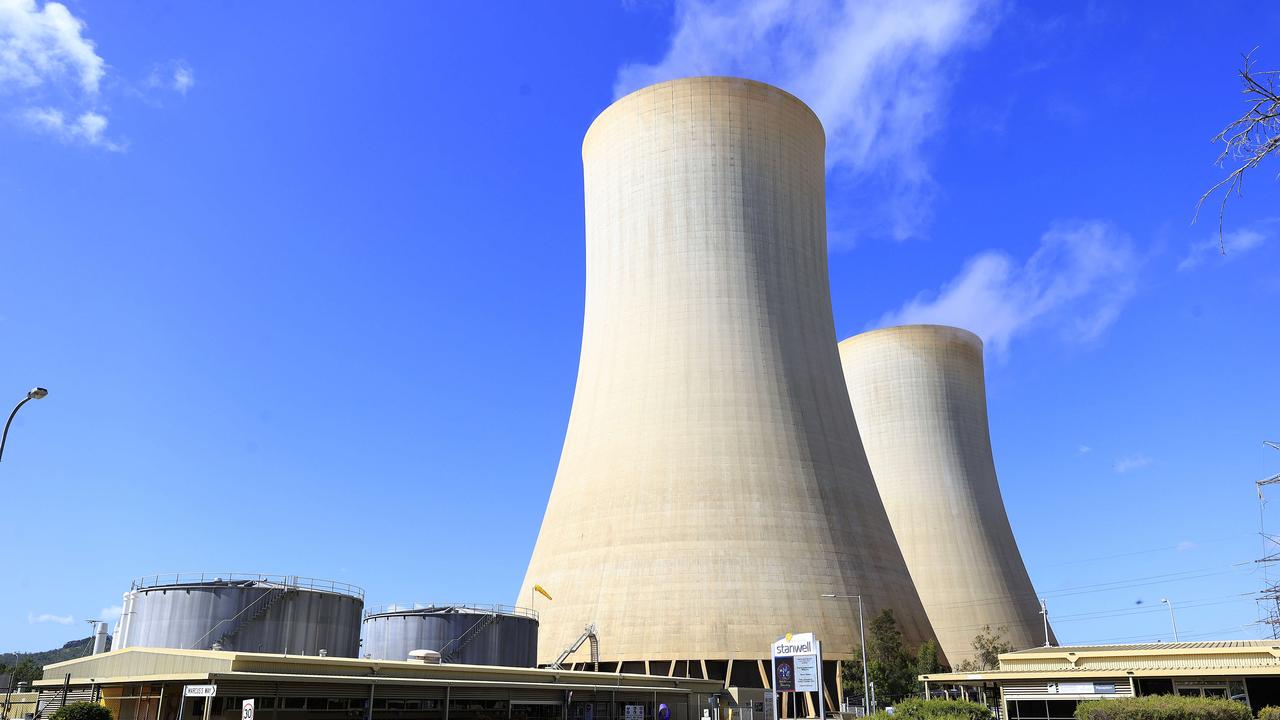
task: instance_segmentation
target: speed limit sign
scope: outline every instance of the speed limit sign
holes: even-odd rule
[[[245,699],[242,703],[242,720],[254,720],[254,699]]]

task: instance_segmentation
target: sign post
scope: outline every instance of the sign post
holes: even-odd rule
[[[783,692],[818,692],[819,719],[825,720],[825,698],[823,692],[821,645],[812,633],[789,634],[774,643],[772,649],[774,706],[774,717],[779,718],[777,694]]]

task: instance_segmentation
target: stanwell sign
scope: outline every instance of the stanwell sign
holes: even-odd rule
[[[800,634],[789,634],[775,642],[772,648],[773,672],[773,692],[819,692],[818,703],[820,709],[820,717],[825,718],[825,702],[822,694],[821,661],[821,645],[811,632]]]

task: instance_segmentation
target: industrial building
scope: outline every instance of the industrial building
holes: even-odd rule
[[[953,666],[973,655],[972,639],[988,625],[1017,650],[1054,642],[1017,546],[998,486],[989,434],[982,343],[975,334],[958,328],[933,325],[911,325],[869,331],[841,342],[839,350],[849,396],[865,452],[898,543],[942,649]]]
[[[1267,705],[1280,705],[1280,640],[1235,640],[1229,641],[1050,647],[1039,647],[999,655],[999,670],[964,673],[943,673],[919,676],[930,694],[960,691],[998,708],[1002,720],[1073,720],[1076,707],[1080,701],[1151,695],[1176,695],[1233,699],[1248,704],[1254,714]]]
[[[712,681],[638,676],[625,674],[201,650],[183,650],[135,647],[45,666],[44,679],[34,684],[39,693],[38,720],[47,720],[61,705],[81,700],[99,702],[111,709],[116,720],[241,720],[244,700],[253,699],[255,720],[401,720],[656,720],[665,704],[671,720],[696,720],[711,697],[718,697],[723,684]],[[184,688],[198,685],[207,697],[187,697]]]
[[[596,117],[585,137],[586,296],[580,367],[560,464],[520,594],[524,599],[538,583],[555,596],[540,607],[539,662],[550,663],[592,623],[598,632],[602,668],[721,679],[732,686],[761,688],[769,684],[765,665],[771,642],[788,632],[811,631],[824,640],[829,709],[836,708],[834,661],[857,657],[859,594],[869,615],[891,607],[909,645],[935,637],[894,535],[858,437],[836,349],[827,264],[824,131],[816,115],[798,99],[770,85],[736,78],[702,77],[659,83],[621,98]],[[589,659],[585,647],[568,659],[579,664]]]
[[[305,655],[325,655],[354,658],[358,656],[364,593],[359,587],[342,582],[292,576],[234,573],[174,573],[136,578],[123,598],[122,615],[115,631],[115,649],[135,647],[189,649],[218,649]]]
[[[365,614],[361,657],[380,660],[404,660],[417,650],[430,650],[438,653],[441,662],[477,665],[495,665],[519,667],[535,667],[538,635],[537,613],[525,608],[495,605],[451,604],[408,604],[375,609]]]

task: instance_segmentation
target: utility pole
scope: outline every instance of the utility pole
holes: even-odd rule
[[[1262,566],[1264,587],[1259,594],[1259,601],[1263,604],[1265,616],[1262,622],[1270,626],[1273,639],[1280,639],[1280,584],[1271,580],[1268,570],[1270,566],[1280,561],[1280,554],[1277,550],[1280,545],[1280,538],[1267,533],[1265,529],[1265,507],[1266,503],[1263,487],[1280,484],[1280,473],[1255,482],[1259,503],[1259,534],[1262,540],[1262,555],[1256,562]],[[1280,450],[1280,443],[1264,440],[1264,445],[1276,450]]]

